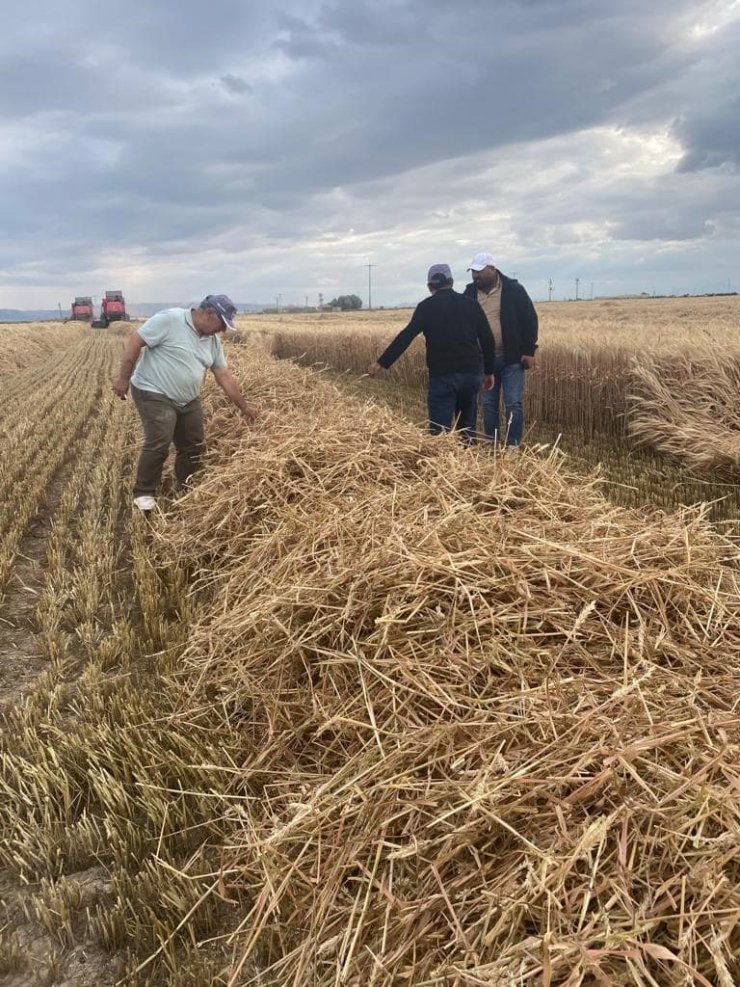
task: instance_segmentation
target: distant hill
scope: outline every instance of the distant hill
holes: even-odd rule
[[[60,321],[59,308],[48,310],[28,310],[6,309],[0,308],[0,323],[48,321]],[[178,301],[172,302],[161,302],[127,303],[127,312],[135,318],[146,318],[163,309],[174,307],[196,307],[200,300],[187,302]],[[240,312],[260,312],[267,306],[253,303],[236,303]],[[62,318],[67,319],[70,313],[69,308],[62,310]],[[95,308],[97,313],[98,305],[96,304]]]
[[[58,309],[48,310],[30,310],[0,309],[0,322],[19,322],[52,321],[59,321],[60,318]]]
[[[159,302],[127,303],[127,309],[130,314],[135,317],[148,317],[164,309],[175,307],[196,307],[202,299],[198,298],[198,300]],[[250,303],[235,302],[239,312],[261,312],[265,307],[265,305]]]

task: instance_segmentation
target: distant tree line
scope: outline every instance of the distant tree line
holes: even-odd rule
[[[354,294],[350,295],[342,295],[332,300],[329,304],[332,308],[338,308],[342,311],[347,311],[358,310],[362,308],[362,301],[360,297]]]

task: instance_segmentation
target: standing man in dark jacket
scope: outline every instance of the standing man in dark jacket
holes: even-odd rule
[[[429,431],[434,435],[455,428],[461,431],[466,442],[472,441],[477,419],[477,398],[482,385],[485,391],[492,388],[495,357],[494,337],[480,304],[452,290],[453,280],[450,268],[445,264],[435,264],[429,270],[427,280],[430,297],[418,304],[409,323],[369,368],[368,373],[374,377],[383,369],[389,368],[418,334],[423,333],[426,344],[426,359],[429,373],[428,396]]]
[[[538,317],[532,302],[523,286],[517,280],[505,276],[496,269],[493,257],[488,251],[475,254],[469,268],[473,281],[466,286],[464,294],[478,301],[485,313],[496,343],[496,357],[494,369],[494,387],[484,392],[482,399],[485,436],[494,442],[503,436],[507,447],[517,447],[521,442],[524,424],[523,404],[524,382],[524,371],[534,367],[538,335]],[[500,426],[499,408],[502,391],[506,418],[503,433]]]

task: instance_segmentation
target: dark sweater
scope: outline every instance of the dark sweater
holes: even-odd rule
[[[407,348],[416,336],[423,332],[426,343],[426,360],[430,376],[439,376],[455,373],[494,373],[495,344],[490,327],[483,311],[478,302],[447,288],[438,290],[418,304],[409,323],[394,339],[377,361],[384,368],[390,367]]]
[[[537,348],[538,332],[538,317],[534,306],[525,289],[517,280],[508,277],[498,272],[501,279],[501,304],[500,315],[504,354],[507,364],[520,362],[523,355],[533,356]],[[465,287],[464,296],[477,301],[477,286],[472,282]]]

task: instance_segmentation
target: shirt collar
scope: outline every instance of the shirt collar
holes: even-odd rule
[[[194,325],[192,319],[191,309],[185,309],[185,320],[186,324],[197,337],[201,339],[201,337]]]

